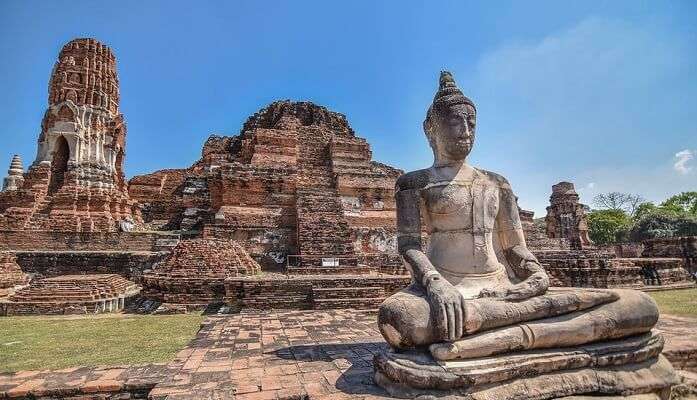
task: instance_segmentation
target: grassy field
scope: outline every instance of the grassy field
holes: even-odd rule
[[[42,369],[57,369],[85,365],[113,365],[164,362],[168,361],[193,338],[204,318],[203,316],[192,314],[164,316],[143,315],[105,314],[96,316],[54,317],[8,317],[0,318],[0,372]]]
[[[697,289],[684,289],[682,290],[676,290],[652,292],[648,292],[658,304],[661,313],[678,315],[688,317],[693,317],[697,318]]]

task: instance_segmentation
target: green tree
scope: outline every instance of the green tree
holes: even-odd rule
[[[697,216],[697,191],[692,191],[688,192],[683,192],[669,198],[661,204],[661,208],[679,215]]]
[[[617,209],[608,209],[604,210],[597,210],[592,212],[588,215],[589,233],[591,240],[597,244],[610,244],[615,243],[623,239],[621,236],[625,235],[631,224],[631,220],[625,211]]]
[[[697,218],[681,213],[676,214],[673,210],[660,207],[643,216],[635,222],[630,231],[629,236],[632,241],[641,241],[647,239],[697,235]]]
[[[633,216],[633,218],[635,221],[640,219],[646,215],[655,211],[659,208],[652,202],[645,202],[640,204],[639,204]]]

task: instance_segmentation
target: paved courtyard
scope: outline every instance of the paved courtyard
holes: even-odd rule
[[[375,313],[352,310],[331,310],[326,311],[294,311],[212,316],[205,321],[196,337],[167,365],[157,365],[109,368],[75,368],[58,371],[29,371],[0,375],[0,398],[57,395],[101,394],[127,392],[132,395],[142,395],[151,389],[150,399],[227,399],[250,400],[380,398],[386,394],[372,382],[372,360],[375,353],[387,348],[378,331]],[[697,320],[688,318],[664,315],[657,327],[667,338],[665,353],[677,353],[689,351],[692,356],[697,353]]]

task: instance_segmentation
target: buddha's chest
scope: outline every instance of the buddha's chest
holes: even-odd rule
[[[496,186],[482,184],[476,181],[463,183],[459,182],[450,182],[431,186],[423,190],[422,194],[431,230],[439,231],[458,230],[491,231],[494,226],[495,219],[499,208],[499,190]]]

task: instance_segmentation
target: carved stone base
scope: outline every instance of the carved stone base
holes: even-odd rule
[[[574,348],[541,350],[517,353],[501,356],[443,362],[436,361],[427,352],[383,353],[375,357],[376,383],[388,391],[392,396],[406,398],[429,396],[477,400],[543,400],[588,394],[618,396],[651,395],[647,397],[640,396],[636,399],[667,399],[672,385],[680,382],[670,363],[660,354],[663,347],[663,338],[657,334],[646,334],[620,340],[587,345]]]

